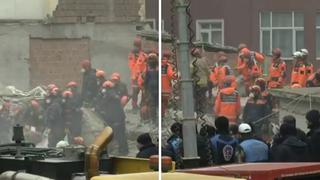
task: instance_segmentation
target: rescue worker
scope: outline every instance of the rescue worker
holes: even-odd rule
[[[114,88],[114,83],[110,81],[105,81],[103,84],[102,94],[102,98],[98,105],[97,104],[98,109],[97,110],[103,118],[106,124],[110,126],[114,131],[114,138],[117,143],[119,148],[118,151],[120,155],[127,155],[128,153],[128,147],[126,131],[125,120],[126,117],[123,108],[121,104],[119,95],[116,92]]]
[[[220,116],[215,119],[215,126],[217,131],[215,136],[210,139],[211,144],[212,148],[213,159],[216,165],[230,164],[235,162],[236,158],[235,157],[236,149],[238,145],[238,140],[229,135],[229,121],[226,117]]]
[[[302,87],[306,87],[306,82],[310,75],[311,76],[313,73],[313,65],[307,62],[307,59],[308,53],[306,49],[302,49],[301,51],[298,51],[293,54],[294,60],[295,58],[296,62],[293,68],[291,76],[291,86],[298,84]]]
[[[193,58],[190,66],[192,78],[194,82],[194,87],[195,87],[194,91],[195,101],[195,109],[197,113],[201,112],[205,112],[207,108],[207,102],[206,93],[208,89],[208,84],[209,80],[210,72],[209,66],[206,59],[202,56],[199,48],[193,48],[191,52],[192,58]]]
[[[158,153],[158,148],[152,141],[151,137],[150,137],[149,133],[144,133],[140,135],[139,135],[137,139],[137,147],[139,151],[137,155],[135,156],[138,158],[145,158],[149,159],[152,155],[157,155]]]
[[[255,82],[255,85],[259,86],[261,91],[261,94],[262,98],[266,99],[267,103],[267,106],[268,104],[270,110],[272,110],[275,106],[273,101],[273,97],[269,92],[267,88],[267,83],[264,78],[257,78]]]
[[[0,144],[4,144],[11,143],[12,141],[12,134],[13,120],[11,115],[10,114],[11,102],[7,100],[5,100],[2,105],[2,107],[0,110],[0,120],[1,124],[0,129]]]
[[[174,158],[181,168],[181,163],[183,155],[183,143],[182,124],[178,122],[173,123],[170,128],[172,135],[168,138],[166,148],[165,146],[166,151],[171,152],[169,153],[173,154]]]
[[[76,111],[80,111],[80,107],[81,108],[83,103],[82,98],[78,90],[78,83],[73,81],[69,81],[71,82],[67,83],[67,90],[71,91],[72,93],[72,100],[74,105],[76,109],[79,109]]]
[[[253,137],[252,132],[251,126],[250,125],[245,123],[241,123],[239,126],[238,131],[240,135],[240,142],[238,150],[238,163],[247,162],[245,163],[262,162],[267,162],[269,159],[269,149],[267,144]]]
[[[53,84],[49,84],[46,88],[46,95],[44,99],[44,104],[43,106],[44,110],[50,105],[52,101],[56,96],[54,93],[56,93],[56,92],[52,90],[54,89],[58,90],[59,89],[57,85]]]
[[[111,75],[111,80],[114,84],[115,85],[114,88],[119,96],[120,96],[121,101],[121,105],[124,107],[128,102],[129,101],[129,97],[128,90],[126,84],[121,81],[121,77],[119,73],[116,72]]]
[[[284,123],[280,127],[280,134],[284,139],[284,141],[280,144],[271,148],[271,161],[274,162],[306,162],[308,159],[308,147],[306,143],[300,140],[296,137],[296,129],[293,125]]]
[[[279,48],[275,48],[272,52],[272,64],[270,65],[269,72],[268,84],[268,88],[272,89],[273,88],[282,88],[284,84],[286,76],[286,64],[281,58],[281,51]]]
[[[75,138],[80,137],[81,137],[81,133],[82,127],[81,119],[79,115],[78,109],[75,105],[73,99],[73,94],[71,91],[67,90],[62,93],[62,107],[63,111],[62,114],[63,120],[65,124],[65,132],[68,136],[68,139],[69,143],[74,142]]]
[[[83,60],[81,63],[83,75],[82,88],[82,97],[86,106],[92,106],[95,99],[97,95],[98,91],[97,81],[96,74],[96,69],[93,69],[89,60]]]
[[[102,70],[97,70],[96,73],[97,83],[98,89],[101,89],[103,84],[106,80],[105,76],[105,72]]]
[[[232,82],[234,81],[234,77],[230,76],[226,76],[228,77],[225,77],[223,85],[221,85],[221,89],[218,93],[215,100],[214,112],[216,117],[223,116],[229,119],[229,124],[236,124],[239,116],[241,112],[240,111],[241,109],[240,96],[237,90],[233,87],[232,86]]]
[[[44,117],[47,124],[48,132],[48,147],[56,147],[56,144],[60,141],[64,139],[65,135],[65,123],[63,119],[63,112],[59,90],[58,88],[54,88],[51,93],[52,94],[51,101],[44,113]]]
[[[267,134],[266,129],[262,129],[262,127],[265,127],[269,125],[268,121],[269,117],[267,116],[271,114],[271,110],[266,99],[262,97],[261,90],[259,86],[255,85],[250,88],[250,92],[251,92],[243,111],[243,120],[245,123],[252,124],[254,131],[258,137],[262,137],[262,135]]]
[[[131,99],[132,105],[132,110],[135,112],[137,112],[139,107],[138,106],[138,95],[140,91],[140,89],[138,85],[138,79],[141,75],[144,70],[145,70],[146,66],[146,62],[147,56],[142,50],[142,43],[140,38],[136,38],[133,45],[134,45],[133,49],[130,53],[128,58],[129,64],[128,63],[131,73],[131,79],[132,97],[132,101]]]
[[[306,84],[306,87],[320,87],[320,69],[318,69],[317,72],[313,73],[312,75],[308,77]]]
[[[20,125],[22,125],[24,124],[27,129],[30,129],[31,127],[35,128],[35,131],[38,132],[42,133],[45,129],[45,122],[43,116],[41,107],[38,101],[36,100],[31,100],[23,113],[22,116],[21,122],[23,121],[24,123]]]
[[[144,84],[144,88],[147,100],[148,107],[150,107],[150,114],[154,124],[155,126],[157,123],[157,112],[158,106],[159,86],[158,59],[157,55],[153,53],[150,53],[148,57],[148,66],[147,70],[145,74]]]
[[[233,72],[229,65],[227,65],[228,59],[225,53],[221,51],[222,52],[218,52],[218,62],[210,76],[210,79],[214,86],[218,87],[219,88],[223,88],[223,84],[225,80],[226,76],[233,75]],[[234,82],[236,82],[235,80]],[[234,84],[233,86],[235,86]]]
[[[262,69],[260,65],[264,60],[264,56],[260,53],[253,51],[251,51],[247,48],[242,48],[240,52],[239,52],[237,69],[239,74],[242,76],[244,83],[247,95],[249,94],[249,89],[254,83],[256,79],[262,76]]]
[[[317,110],[313,109],[306,113],[307,126],[309,130],[307,134],[307,141],[309,149],[309,160],[313,162],[320,162],[320,153],[319,155],[320,147],[320,112]]]
[[[165,50],[162,57],[161,64],[161,117],[164,117],[169,103],[170,98],[172,94],[172,80],[175,79],[176,74],[175,73],[172,66],[171,67],[170,60],[171,56],[171,52],[167,50]]]

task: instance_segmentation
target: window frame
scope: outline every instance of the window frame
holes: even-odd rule
[[[260,11],[259,14],[259,35],[260,35],[259,39],[260,43],[259,42],[260,48],[260,52],[264,51],[263,50],[263,31],[266,31],[270,33],[270,43],[269,47],[270,51],[272,51],[273,48],[277,48],[276,47],[272,47],[273,42],[273,30],[292,30],[292,49],[293,51],[297,51],[296,42],[296,35],[298,31],[302,31],[304,34],[304,26],[300,27],[296,27],[295,24],[295,14],[298,13],[302,13],[299,11],[280,11],[283,12],[291,12],[291,18],[292,24],[291,26],[283,27],[273,27],[272,25],[273,17],[273,13],[278,12],[276,11],[268,11],[267,13],[271,14],[270,15],[270,26],[268,27],[262,27],[262,13],[267,12],[265,11]],[[293,60],[293,58],[291,57],[282,57],[282,59],[287,60]],[[304,13],[303,15],[303,21],[304,19]],[[267,52],[270,53],[272,53],[271,52]],[[303,23],[304,25],[304,20]]]
[[[221,45],[224,46],[225,42],[224,33],[225,29],[224,24],[224,19],[200,19],[196,20],[196,37],[197,41],[201,41],[201,33],[205,31],[207,31],[209,34],[208,40],[209,40],[208,44],[213,44],[211,35],[212,36],[211,32],[221,32]],[[201,28],[201,24],[203,23],[221,23],[221,28],[219,29],[215,28],[211,28],[208,30],[204,30]]]
[[[319,15],[320,18],[320,12],[317,12],[316,17],[316,24],[315,22],[316,26],[316,36],[315,34],[316,39],[315,37],[316,43],[317,43],[317,30],[320,30],[320,25],[317,24],[317,19]],[[317,57],[317,51],[316,53],[316,60],[320,60],[320,57]],[[318,48],[319,48],[320,48],[320,47],[317,47],[317,45],[316,46],[316,52]]]
[[[146,19],[143,21],[145,25],[148,23],[152,23],[152,27],[153,26],[152,28],[151,26],[152,30],[158,30],[155,28],[157,28],[156,24],[156,20],[154,19]]]

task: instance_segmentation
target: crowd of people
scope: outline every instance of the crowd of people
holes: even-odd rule
[[[32,132],[40,137],[46,134],[48,137],[48,147],[55,147],[62,140],[69,142],[71,144],[84,144],[84,139],[82,136],[82,127],[83,107],[87,108],[93,111],[104,121],[106,126],[110,126],[114,131],[114,138],[118,145],[120,155],[128,155],[128,147],[126,131],[126,115],[124,108],[131,99],[133,112],[141,111],[141,118],[145,120],[148,119],[157,125],[158,86],[158,54],[155,52],[145,53],[142,49],[142,45],[140,37],[134,40],[134,49],[130,52],[128,60],[131,73],[131,88],[132,94],[129,94],[126,84],[122,82],[121,75],[117,72],[112,73],[110,77],[107,77],[105,71],[93,68],[90,60],[85,60],[81,61],[81,71],[83,76],[82,83],[82,87],[75,81],[68,82],[64,87],[59,87],[55,84],[50,84],[45,87],[47,93],[44,99],[33,99],[27,102],[25,106],[18,107],[13,110],[12,103],[9,99],[5,100],[0,111],[0,118],[2,123],[1,140],[0,144],[10,143],[12,136],[11,132],[13,125],[18,124],[23,125],[26,132]],[[142,91],[141,95],[140,108],[138,104],[139,91]]]

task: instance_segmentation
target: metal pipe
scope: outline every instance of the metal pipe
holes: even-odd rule
[[[179,40],[178,44],[179,48],[180,63],[179,70],[181,73],[181,88],[182,96],[181,103],[182,101],[183,123],[183,139],[184,153],[184,157],[197,157],[196,127],[196,124],[194,110],[193,85],[193,81],[191,78],[190,71],[189,48],[187,20],[187,16],[186,12],[187,4],[186,0],[176,0],[176,5],[178,16],[178,28]]]
[[[95,140],[94,143],[89,146],[86,151],[85,156],[85,163],[86,179],[89,180],[94,176],[98,176],[99,174],[99,168],[100,154],[101,152],[112,139],[113,135],[113,131],[112,128],[108,127],[106,127],[98,136]]]
[[[0,180],[53,180],[49,178],[36,175],[25,173],[13,171],[5,171],[7,172],[3,172],[0,176]]]

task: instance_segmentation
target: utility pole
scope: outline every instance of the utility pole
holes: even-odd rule
[[[184,156],[189,158],[194,157],[198,157],[197,149],[196,132],[196,122],[194,110],[193,82],[191,78],[190,71],[189,48],[188,33],[188,29],[187,24],[188,20],[187,18],[186,9],[188,5],[186,0],[176,0],[176,7],[178,15],[178,30],[179,38],[178,36],[179,41],[177,42],[179,49],[179,56],[180,61],[178,66],[181,73],[181,93],[182,97],[181,101],[182,105],[183,121],[183,140]]]

